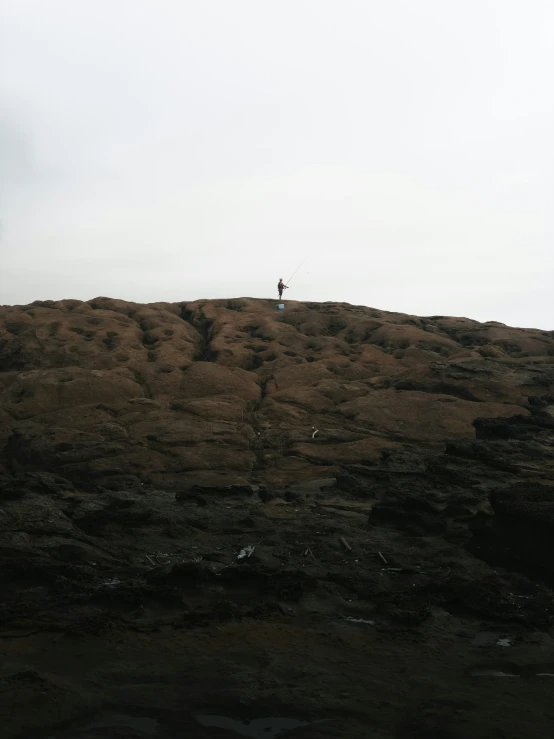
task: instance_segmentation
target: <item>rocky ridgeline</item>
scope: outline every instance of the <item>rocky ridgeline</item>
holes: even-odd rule
[[[548,675],[554,674],[554,472],[554,333],[438,316],[422,318],[345,304],[288,302],[282,313],[272,301],[241,299],[141,305],[99,297],[87,302],[70,300],[0,308],[0,647],[5,668],[0,669],[0,716],[5,737],[50,736],[95,739],[151,736],[154,724],[159,738],[230,736],[227,730],[201,727],[194,715],[300,717],[293,736],[318,739],[521,736],[551,737],[545,705]],[[495,689],[494,678],[508,674],[520,677],[515,694],[505,683]],[[236,559],[246,545],[253,548],[251,557]]]
[[[6,471],[48,471],[83,485],[115,487],[141,482],[180,490],[192,484],[247,483],[277,485],[335,475],[341,465],[372,465],[394,451],[416,447],[443,449],[445,442],[474,439],[474,420],[529,416],[534,399],[549,398],[554,382],[554,333],[438,316],[422,318],[345,304],[288,302],[284,312],[277,312],[273,301],[240,299],[142,305],[104,298],[84,302],[70,300],[0,308],[0,463]]]

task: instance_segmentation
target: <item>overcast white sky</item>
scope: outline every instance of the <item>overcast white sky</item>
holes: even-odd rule
[[[305,257],[286,297],[302,300],[337,300],[423,315],[444,314],[554,329],[553,305],[554,229],[554,3],[544,0],[0,0],[0,304],[25,303],[38,299],[91,298],[100,295],[143,301],[246,296],[273,297],[278,277],[287,279]]]

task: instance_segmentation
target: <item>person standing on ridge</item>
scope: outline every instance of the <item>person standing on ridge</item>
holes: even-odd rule
[[[284,285],[283,278],[280,278],[278,285],[279,299],[282,299],[282,297],[284,289],[288,289],[288,286]]]

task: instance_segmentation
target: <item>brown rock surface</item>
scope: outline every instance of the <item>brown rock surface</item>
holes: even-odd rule
[[[328,467],[324,474],[335,474],[339,464],[374,461],[380,450],[414,443],[439,446],[449,439],[474,437],[474,419],[528,414],[528,397],[548,395],[554,375],[554,337],[547,331],[517,329],[458,318],[420,318],[343,304],[288,303],[285,313],[277,312],[272,301],[241,299],[141,305],[101,297],[87,302],[64,301],[0,308],[0,444],[9,444],[8,460],[73,477],[89,457],[89,482],[104,484],[125,469],[147,483],[185,485],[189,474],[226,469],[239,480],[254,479],[260,483],[282,484],[321,475],[320,464]],[[312,440],[312,428],[320,429]]]
[[[262,736],[358,739],[552,737],[550,698],[554,658],[554,333],[438,316],[422,318],[345,304],[290,303],[279,313],[273,301],[238,299],[142,305],[99,297],[87,302],[72,300],[0,308],[0,636],[0,721],[5,739],[88,739]],[[255,547],[251,557],[236,558],[246,545]]]

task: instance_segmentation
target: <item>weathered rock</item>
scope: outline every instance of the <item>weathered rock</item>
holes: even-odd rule
[[[421,318],[344,304],[289,303],[277,313],[273,301],[241,299],[143,305],[101,298],[0,308],[0,628],[6,666],[1,680],[0,711],[5,737],[122,735],[207,736],[197,714],[242,718],[297,716],[307,719],[291,733],[309,737],[516,736],[551,737],[546,706],[553,663],[554,584],[554,337],[551,333],[455,318]],[[520,676],[520,681],[495,680],[503,672]],[[210,736],[228,735],[227,729],[209,729]],[[506,661],[508,643],[518,647]]]
[[[321,465],[333,476],[341,464],[373,464],[385,453],[402,445],[424,443],[441,445],[447,439],[475,438],[474,421],[483,417],[491,430],[494,418],[529,415],[529,397],[548,397],[554,385],[554,339],[550,332],[517,329],[458,318],[420,318],[343,304],[287,303],[287,311],[277,314],[272,302],[248,299],[202,301],[186,304],[157,303],[145,306],[101,297],[87,302],[70,300],[0,308],[0,444],[4,448],[1,465],[29,465],[83,480],[84,472],[97,482],[131,472],[145,482],[171,481],[177,489],[192,474],[226,471],[238,481],[253,474],[265,483],[282,484],[321,475]]]

